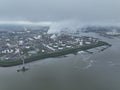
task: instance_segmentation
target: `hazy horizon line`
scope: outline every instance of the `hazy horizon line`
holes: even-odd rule
[[[94,25],[107,26],[111,26],[109,25],[114,26],[120,26],[120,22],[118,23],[114,22],[116,23],[112,22],[83,22],[76,20],[69,20],[55,21],[36,21],[22,20],[12,20],[14,21],[8,20],[0,20],[0,24],[14,24],[27,25],[53,25],[57,26],[55,25],[60,26],[62,25],[63,26],[67,25],[65,26],[71,26],[69,25],[75,26],[79,26],[90,25]]]

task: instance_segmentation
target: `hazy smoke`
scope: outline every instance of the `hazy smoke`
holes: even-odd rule
[[[70,31],[74,31],[78,28],[83,26],[83,24],[79,24],[81,23],[75,20],[65,20],[63,21],[53,22],[50,26],[50,31],[49,29],[48,33],[58,33],[62,30],[66,28],[66,29]]]
[[[103,23],[99,22],[86,22],[88,23],[84,22],[86,23],[82,22],[81,22],[77,20],[65,20],[63,21],[55,21],[57,22],[53,21],[55,22],[51,21],[45,21],[37,22],[23,21],[0,21],[0,24],[14,24],[29,25],[36,25],[45,26],[49,26],[50,28],[48,32],[49,33],[58,33],[62,30],[66,29],[73,32],[74,31],[78,29],[79,28],[80,30],[80,28],[92,25],[93,26],[120,26],[120,23],[111,23],[103,22],[105,23],[101,22]]]
[[[77,20],[64,20],[66,21],[52,22],[50,26],[50,31],[49,29],[48,33],[59,33],[60,31],[65,29],[66,27],[67,29],[68,30],[73,32],[77,30],[77,29],[81,29],[82,27],[91,26],[120,26],[120,23],[114,23],[108,22],[110,23],[106,22],[102,23],[104,22],[86,22],[88,23],[84,22],[86,23],[82,22],[81,22]]]

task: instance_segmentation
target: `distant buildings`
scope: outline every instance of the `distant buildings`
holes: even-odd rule
[[[106,32],[107,35],[120,35],[119,31],[118,33],[116,29],[111,30],[113,31]]]
[[[71,33],[68,34],[68,31],[62,31],[61,30],[61,34],[50,34],[46,32],[48,31],[46,27],[38,28],[40,27],[32,27],[30,28],[25,28],[22,30],[17,30],[9,31],[9,30],[5,32],[1,31],[0,32],[0,60],[13,60],[17,59],[17,60],[21,59],[19,55],[23,56],[23,57],[27,58],[33,55],[45,53],[50,53],[57,52],[62,50],[67,49],[78,47],[80,47],[84,45],[89,45],[96,42],[97,39],[90,37],[80,37],[75,35],[77,34],[69,32]],[[65,29],[67,30],[67,28]]]

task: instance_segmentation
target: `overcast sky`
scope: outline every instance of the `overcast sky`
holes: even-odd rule
[[[74,19],[78,20],[82,22],[120,22],[120,0],[0,0],[0,21],[19,20],[36,21],[58,21]]]

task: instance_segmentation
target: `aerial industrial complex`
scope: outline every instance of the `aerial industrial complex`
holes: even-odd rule
[[[10,30],[4,29],[0,29],[0,61],[1,67],[3,63],[5,64],[9,62],[18,62],[14,64],[19,64],[21,63],[21,59],[25,59],[27,63],[28,62],[33,61],[38,59],[38,60],[43,58],[51,56],[57,56],[71,53],[73,51],[78,51],[84,49],[82,50],[89,48],[87,49],[91,48],[104,45],[107,45],[107,43],[103,42],[96,38],[91,37],[87,37],[81,36],[83,37],[77,36],[76,37],[76,33],[66,33],[65,31],[61,31],[61,32],[57,34],[55,33],[48,33],[49,27],[44,27],[42,26],[38,28],[30,28],[22,27],[24,28],[19,30],[15,29]],[[59,53],[56,55],[55,54],[55,53]],[[68,51],[67,52],[67,53],[64,52]],[[53,54],[55,55],[50,55]]]

